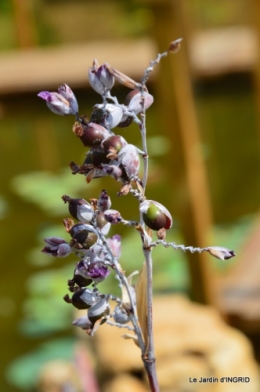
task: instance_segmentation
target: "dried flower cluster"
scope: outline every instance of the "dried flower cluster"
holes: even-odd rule
[[[72,128],[74,133],[88,149],[84,162],[80,165],[71,161],[70,166],[73,174],[83,174],[89,183],[92,179],[109,176],[121,183],[117,196],[132,195],[139,200],[140,222],[125,220],[119,211],[111,209],[111,198],[104,189],[97,198],[90,198],[89,202],[80,198],[72,198],[66,195],[62,196],[62,200],[67,204],[71,218],[64,219],[63,224],[70,239],[66,241],[62,238],[52,237],[45,239],[46,245],[42,251],[55,257],[65,257],[73,252],[79,260],[76,264],[72,278],[68,280],[68,288],[73,296],[65,295],[64,300],[79,309],[86,309],[86,314],[73,322],[74,325],[84,329],[91,337],[98,327],[105,322],[134,331],[134,334],[128,335],[135,340],[140,349],[152,391],[159,391],[154,364],[154,357],[151,310],[152,304],[152,263],[151,254],[153,247],[158,245],[196,252],[208,251],[211,255],[224,260],[234,256],[234,251],[220,247],[195,248],[166,242],[166,231],[172,227],[172,215],[160,202],[146,199],[145,194],[148,171],[148,154],[146,144],[146,134],[145,113],[153,102],[153,97],[148,91],[146,85],[149,75],[155,65],[169,53],[175,53],[179,49],[181,40],[176,40],[171,43],[167,51],[158,56],[145,71],[142,80],[138,83],[106,63],[100,66],[95,59],[88,73],[90,86],[102,97],[102,103],[95,105],[89,119],[85,116],[79,116],[77,100],[70,87],[65,84],[59,87],[57,92],[42,91],[37,95],[45,100],[49,109],[59,115],[73,115],[77,119]],[[134,227],[140,235],[142,247],[145,258],[145,262],[134,289],[131,283],[133,274],[127,279],[119,261],[121,253],[121,238],[117,234],[111,238],[107,237],[112,224],[121,224]],[[118,134],[113,132],[114,128],[128,128],[133,122],[138,125],[142,140],[142,151]],[[115,274],[122,291],[122,299],[109,294],[100,293],[98,286],[112,270]],[[110,93],[116,80],[131,89],[123,105]],[[143,179],[139,178],[140,156],[144,163]],[[111,312],[110,301],[116,301],[115,309]],[[153,242],[153,230],[157,233],[157,240]]]

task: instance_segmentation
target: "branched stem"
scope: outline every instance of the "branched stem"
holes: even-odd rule
[[[184,244],[180,244],[178,245],[174,242],[172,242],[168,243],[167,241],[163,240],[158,240],[150,244],[151,247],[156,247],[161,244],[162,245],[166,248],[171,247],[176,250],[182,249],[184,252],[188,251],[191,253],[201,253],[207,251],[208,251],[208,247],[203,248],[190,246],[185,246]]]

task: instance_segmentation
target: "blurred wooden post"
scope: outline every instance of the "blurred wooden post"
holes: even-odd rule
[[[26,48],[33,47],[37,45],[37,33],[33,13],[32,4],[32,0],[12,0],[14,13],[14,17],[16,32],[17,41],[20,48]]]
[[[181,50],[177,54],[169,56],[160,63],[159,79],[157,83],[160,94],[161,114],[162,127],[168,132],[167,136],[173,141],[173,151],[167,162],[168,166],[170,161],[172,177],[169,181],[171,186],[173,196],[171,209],[179,220],[186,244],[203,247],[208,244],[209,231],[212,223],[210,200],[206,175],[206,170],[201,151],[201,144],[191,82],[191,77],[187,51],[188,41],[186,31],[184,2],[187,6],[187,0],[151,0],[146,2],[153,8],[155,20],[154,34],[160,52],[165,51],[171,41],[180,37],[184,38]],[[204,253],[191,255],[187,253],[191,278],[191,295],[194,300],[204,303],[214,303],[213,281],[209,265],[210,261],[208,255]]]
[[[258,49],[256,52],[256,60],[254,70],[254,82],[255,92],[256,102],[257,116],[258,134],[259,150],[260,148],[260,50],[259,52],[260,44],[260,4],[259,0],[253,0],[253,8],[252,6],[253,11],[252,13],[254,25],[255,30],[257,38],[257,45]]]

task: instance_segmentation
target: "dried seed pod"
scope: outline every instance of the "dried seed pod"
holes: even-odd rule
[[[153,230],[158,231],[162,229],[168,230],[172,225],[172,217],[169,211],[161,204],[155,201],[149,200],[144,200],[140,205],[140,211],[142,214],[143,219],[146,225]]]

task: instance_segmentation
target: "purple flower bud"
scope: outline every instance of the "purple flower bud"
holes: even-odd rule
[[[110,307],[107,299],[105,298],[101,298],[97,303],[90,308],[88,310],[88,317],[89,319],[93,324],[98,320],[109,315],[110,309]]]
[[[122,107],[112,104],[106,104],[105,106],[102,104],[98,104],[94,106],[94,108],[102,110],[104,114],[103,117],[102,121],[99,123],[101,124],[108,129],[111,129],[117,126],[121,121],[123,117],[123,111]]]
[[[77,219],[81,222],[87,222],[87,223],[91,222],[92,218],[93,218],[94,214],[93,210],[91,206],[86,200],[82,199],[73,199],[66,195],[65,195],[61,197],[65,203],[69,203],[69,211],[73,218]]]
[[[93,64],[93,66],[89,68],[88,72],[89,82],[91,86],[97,93],[101,95],[105,95],[108,91],[110,91],[113,86],[114,82],[114,78],[113,76],[108,69],[106,65],[107,64],[104,64],[99,67],[99,65],[96,59],[94,59]]]
[[[99,283],[103,281],[110,273],[110,271],[108,268],[97,255],[93,252],[89,252],[89,256],[91,261],[87,261],[84,259],[80,261],[77,265],[76,270],[77,268],[77,273],[86,278],[91,278],[95,283]]]
[[[106,128],[105,128],[101,125],[91,122],[87,125],[83,125],[76,122],[73,127],[73,131],[75,135],[79,137],[82,142],[84,146],[91,147],[95,147],[100,145],[101,141],[109,136],[110,136],[110,134]]]
[[[60,238],[56,237],[51,237],[44,239],[47,245],[42,249],[43,254],[44,253],[49,254],[55,257],[64,257],[68,256],[71,252],[71,246],[64,240]]]
[[[121,254],[121,239],[120,235],[115,235],[111,238],[109,238],[108,237],[107,242],[113,254],[117,259],[120,258]]]
[[[110,271],[107,266],[102,263],[93,263],[88,266],[87,271],[88,276],[92,279],[97,283],[99,283],[103,281],[110,273]]]
[[[153,230],[159,231],[157,230],[163,229],[168,230],[172,225],[172,217],[169,211],[161,204],[155,201],[149,200],[144,200],[140,205],[140,211],[142,215],[144,221],[147,226]]]
[[[64,115],[75,114],[70,106],[70,104],[62,95],[55,92],[42,91],[37,95],[41,98],[46,101],[46,103],[49,109],[56,114],[60,115]]]
[[[235,253],[234,251],[227,248],[215,246],[211,247],[206,248],[206,250],[213,256],[217,258],[222,260],[226,260],[231,258],[237,255]]]
[[[138,175],[139,168],[140,166],[140,162],[138,153],[137,149],[134,145],[130,144],[126,144],[128,145],[123,146],[119,152],[118,153],[118,160],[120,165],[122,165],[130,181],[133,177],[134,177]]]
[[[126,106],[128,106],[128,109],[133,111],[136,115],[137,114],[141,113],[142,109],[141,98],[141,92],[138,90],[133,90],[127,95],[126,100]],[[147,110],[152,104],[154,100],[153,96],[147,92],[143,92],[144,105],[144,109]]]
[[[103,212],[111,207],[111,201],[110,197],[107,193],[106,190],[102,190],[102,191],[97,201],[97,206],[99,211]]]
[[[106,220],[111,223],[114,224],[120,223],[122,220],[122,218],[119,212],[116,210],[109,209],[109,210],[104,211],[104,215]]]
[[[69,103],[72,111],[75,115],[78,113],[78,103],[76,98],[73,92],[67,84],[62,84],[58,89],[58,93],[64,97]]]

